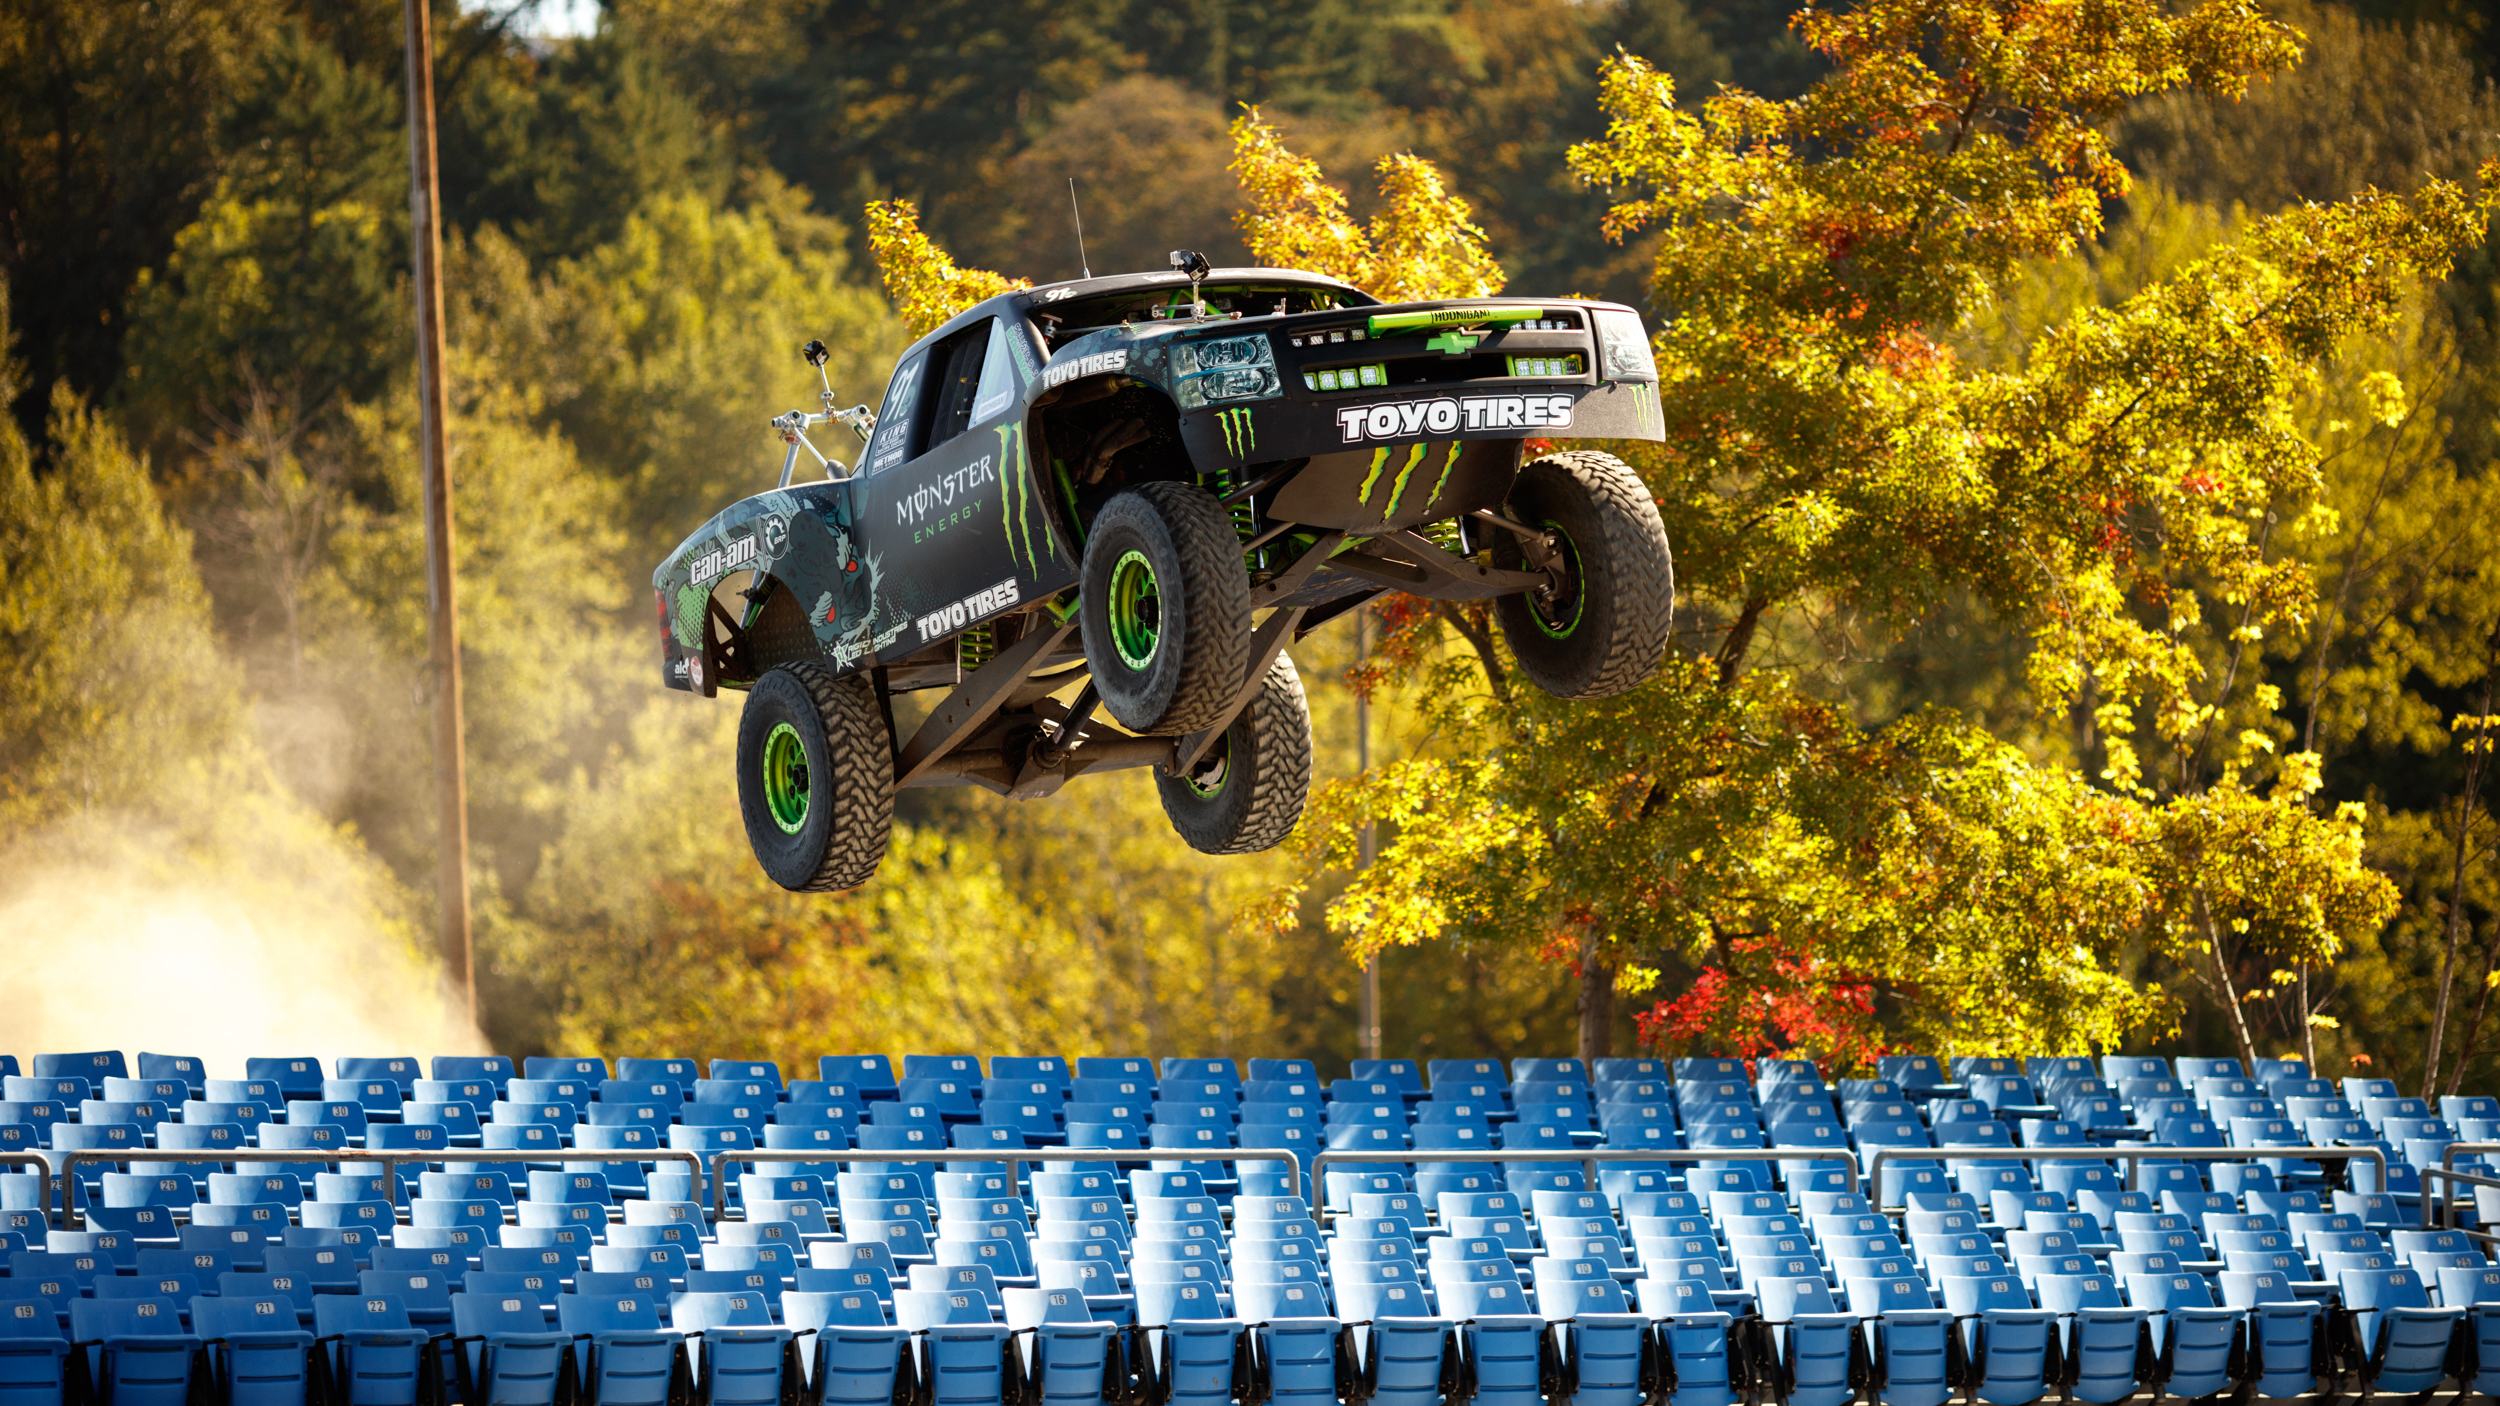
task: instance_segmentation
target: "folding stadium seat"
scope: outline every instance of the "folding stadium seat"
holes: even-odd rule
[[[1750,1394],[1750,1373],[1738,1371],[1736,1364],[1745,1357],[1734,1342],[1734,1317],[1715,1308],[1709,1295],[1685,1281],[1643,1280],[1637,1285],[1641,1312],[1656,1322],[1654,1340],[1662,1384],[1671,1382],[1676,1406],[1733,1406],[1738,1399],[1737,1382],[1743,1376]]]
[[[460,1401],[478,1406],[552,1406],[560,1391],[569,1396],[578,1374],[571,1337],[550,1331],[537,1293],[502,1293],[474,1285],[452,1299],[455,1329],[454,1372]]]
[[[2464,1328],[2465,1307],[2432,1307],[2422,1277],[2409,1269],[2347,1270],[2337,1276],[2344,1306],[2353,1312],[2359,1344],[2365,1358],[2362,1374],[2364,1387],[2402,1394],[2429,1392],[2446,1378],[2451,1341]]]
[[[2011,1277],[1946,1277],[1941,1280],[1945,1304],[1956,1318],[1970,1366],[1973,1396],[1982,1400],[2013,1406],[2037,1400],[2055,1378],[2058,1326],[2055,1313],[2036,1307],[2018,1280]]]
[[[760,1294],[688,1292],[672,1299],[671,1326],[700,1348],[695,1398],[721,1406],[775,1406],[798,1393],[800,1370],[796,1362],[791,1331],[774,1323],[772,1308]]]
[[[1460,1382],[1459,1351],[1450,1323],[1431,1314],[1419,1286],[1403,1283],[1340,1283],[1335,1290],[1340,1321],[1362,1327],[1354,1342],[1362,1379],[1377,1406],[1438,1406],[1446,1399],[1456,1400]]]
[[[2435,1276],[2441,1304],[2464,1313],[2464,1322],[2457,1331],[2464,1335],[2468,1358],[2474,1365],[2472,1374],[2459,1382],[2461,1389],[2493,1396],[2495,1386],[2500,1386],[2500,1269],[2487,1265],[2442,1267]]]
[[[1821,1275],[1761,1279],[1756,1282],[1762,1322],[1769,1328],[1773,1367],[1780,1373],[1783,1398],[1792,1406],[1843,1406],[1855,1399],[1873,1374],[1873,1364],[1856,1316],[1840,1311]]]
[[[2235,1382],[2233,1359],[2244,1342],[2245,1315],[2239,1310],[2213,1306],[2210,1286],[2202,1276],[2183,1274],[2128,1275],[2129,1298],[2135,1309],[2148,1315],[2146,1326],[2157,1359],[2152,1379],[2171,1395],[2191,1399],[2214,1394]]]
[[[2037,1290],[2040,1307],[2063,1318],[2061,1347],[2065,1389],[2076,1399],[2093,1403],[2112,1403],[2131,1396],[2140,1386],[2139,1369],[2154,1362],[2146,1309],[2127,1306],[2113,1278],[2099,1273],[2041,1276]]]
[[[202,1342],[181,1327],[181,1306],[171,1298],[141,1297],[106,1299],[81,1298],[70,1303],[72,1350],[89,1354],[89,1367],[99,1398],[123,1406],[186,1406],[202,1354]]]
[[[2323,1339],[2328,1323],[2326,1304],[2295,1297],[2289,1282],[2280,1275],[2226,1270],[2219,1276],[2225,1305],[2247,1312],[2250,1364],[2248,1375],[2260,1396],[2286,1397],[2308,1393],[2329,1369],[2329,1356]]]
[[[1535,1406],[1561,1382],[1559,1359],[1543,1316],[1531,1316],[1524,1293],[1516,1283],[1461,1282],[1452,1285],[1443,1312],[1459,1323],[1466,1359],[1473,1369],[1478,1406]]]
[[[576,1340],[588,1339],[588,1360],[583,1365],[591,1400],[610,1406],[663,1406],[675,1396],[672,1387],[687,1372],[682,1338],[661,1326],[658,1301],[648,1296],[591,1296],[573,1292],[556,1298],[561,1331]]]
[[[304,1406],[313,1399],[310,1353],[315,1350],[315,1335],[300,1328],[294,1303],[275,1296],[229,1296],[222,1294],[194,1297],[191,1301],[193,1332],[208,1348],[207,1362],[221,1388],[217,1394],[222,1406]]]

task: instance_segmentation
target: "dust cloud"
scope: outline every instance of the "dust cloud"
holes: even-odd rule
[[[211,1077],[241,1077],[246,1056],[319,1056],[333,1072],[337,1055],[396,1056],[486,1052],[485,1041],[448,996],[401,892],[342,835],[298,824],[280,807],[247,807],[229,820],[236,828],[203,845],[91,825],[12,848],[0,858],[0,1052],[119,1050],[195,1055]]]

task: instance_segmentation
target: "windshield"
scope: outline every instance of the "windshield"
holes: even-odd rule
[[[1121,324],[1172,320],[1190,315],[1187,283],[1177,281],[1150,287],[1070,299],[1032,309],[1053,347],[1087,332]],[[1201,285],[1201,295],[1213,317],[1286,315],[1372,305],[1376,300],[1353,289],[1271,280],[1210,281]]]

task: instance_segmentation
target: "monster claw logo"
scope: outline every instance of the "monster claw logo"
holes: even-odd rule
[[[1255,428],[1251,409],[1244,407],[1217,412],[1216,419],[1224,434],[1227,449],[1236,460],[1242,459],[1256,449]]]
[[[1032,544],[1031,500],[1033,492],[1020,426],[1005,424],[996,428],[1001,441],[999,457],[1002,471],[1007,477],[1002,489],[1002,525],[1007,533],[1011,560],[1022,560],[1038,572],[1041,561]],[[1043,526],[1044,540],[1052,558],[1056,559],[1056,542],[1046,519]]]

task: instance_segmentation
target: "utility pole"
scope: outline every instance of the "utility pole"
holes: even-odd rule
[[[1376,952],[1368,958],[1364,972],[1358,1045],[1365,1059],[1382,1059],[1380,1002],[1379,957]],[[1367,695],[1357,692],[1355,704],[1359,772],[1367,775],[1370,764]],[[1369,605],[1358,608],[1355,614],[1355,642],[1358,666],[1368,654],[1368,629]],[[1360,866],[1367,871],[1376,857],[1376,831],[1373,823],[1367,819],[1360,831]]]
[[[428,614],[435,715],[434,742],[438,823],[438,937],[444,962],[458,972],[471,1022],[479,1020],[468,883],[462,700],[454,568],[452,494],[448,465],[439,199],[429,0],[404,0],[413,255]]]

